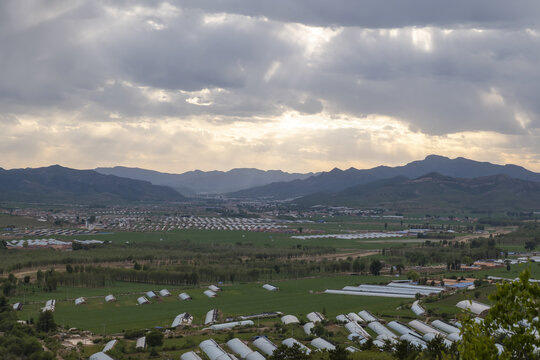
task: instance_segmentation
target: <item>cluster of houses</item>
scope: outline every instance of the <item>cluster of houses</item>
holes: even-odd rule
[[[6,247],[13,249],[33,249],[50,248],[60,250],[72,250],[74,242],[84,245],[88,245],[103,244],[103,241],[97,240],[82,240],[64,241],[50,238],[48,239],[33,239],[11,240],[6,242]]]

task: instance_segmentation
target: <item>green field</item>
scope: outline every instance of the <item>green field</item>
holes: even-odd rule
[[[256,247],[265,247],[288,248],[294,247],[300,244],[304,246],[330,247],[343,250],[356,250],[382,248],[392,247],[402,245],[403,238],[388,239],[387,243],[372,243],[369,241],[375,239],[338,239],[330,238],[308,239],[304,240],[292,238],[290,234],[241,231],[197,230],[176,230],[168,232],[118,232],[109,234],[91,235],[97,239],[111,241],[115,244],[123,244],[127,241],[132,244],[162,241],[178,241],[189,240],[194,243],[204,243],[208,244],[217,243],[227,243],[234,244],[239,242],[251,244]],[[73,239],[82,237],[64,237],[58,236],[58,238]],[[344,234],[349,232],[341,230]],[[330,232],[333,233],[342,233],[340,232]]]
[[[21,216],[17,216],[6,214],[0,214],[0,229],[7,227],[25,228],[44,227],[55,227],[51,223],[45,222],[39,222],[34,218]]]
[[[40,309],[48,298],[58,299],[54,319],[61,325],[80,328],[99,333],[116,333],[126,329],[149,328],[155,326],[169,326],[176,315],[183,312],[188,312],[194,316],[194,324],[202,324],[207,311],[213,308],[220,309],[223,318],[269,311],[279,311],[301,317],[312,311],[325,311],[332,318],[341,313],[356,312],[365,309],[380,315],[401,316],[410,316],[410,310],[395,310],[400,304],[410,302],[405,299],[380,298],[325,294],[319,293],[328,288],[340,289],[344,286],[362,283],[371,283],[388,282],[389,277],[359,276],[340,276],[332,277],[292,280],[274,283],[281,289],[277,292],[269,292],[263,289],[260,284],[243,284],[224,286],[224,291],[220,292],[216,298],[211,299],[202,294],[205,288],[185,289],[168,287],[173,296],[159,300],[153,300],[151,305],[136,306],[136,299],[145,290],[159,290],[163,287],[142,286],[138,284],[134,287],[121,283],[113,289],[69,289],[73,297],[87,296],[87,305],[75,306],[72,300],[65,301],[65,294],[62,290],[48,295],[39,294],[39,298],[43,302],[27,305],[20,314],[21,319],[37,319]],[[117,303],[105,303],[103,297],[109,293],[119,294],[134,290],[140,294],[117,295]],[[176,296],[182,291],[186,291],[193,297],[193,301],[180,301]],[[28,295],[26,302],[39,299]],[[101,292],[98,297],[90,298]]]

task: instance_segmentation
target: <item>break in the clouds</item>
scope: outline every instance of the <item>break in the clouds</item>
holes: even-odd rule
[[[168,1],[12,1],[0,2],[0,146],[2,168],[40,166],[55,163],[81,168],[122,164],[178,172],[194,169],[227,169],[235,167],[278,168],[293,171],[317,171],[340,167],[400,164],[433,153],[504,163],[509,161],[540,171],[540,69],[540,4],[537,0],[515,3],[499,0],[436,2],[429,0],[331,1],[210,1],[202,0]]]

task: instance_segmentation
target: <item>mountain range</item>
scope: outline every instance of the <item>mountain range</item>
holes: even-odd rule
[[[422,204],[430,204],[442,207],[478,207],[538,210],[540,202],[540,174],[514,165],[498,165],[461,158],[451,159],[442,156],[430,155],[424,159],[395,167],[382,166],[361,170],[353,168],[342,170],[336,169],[318,174],[290,174],[280,171],[265,171],[254,169],[234,169],[227,172],[215,171],[208,172],[192,171],[181,174],[169,174],[143,169],[119,167],[90,170],[75,170],[56,165],[42,168],[5,170],[0,168],[0,202],[91,203],[153,202],[160,201],[182,201],[187,199],[178,192],[193,194],[224,194],[230,198],[261,198],[291,201],[301,206],[326,205],[341,205],[397,207],[402,206],[414,208]],[[245,188],[252,185],[261,183],[266,185]],[[109,175],[100,172],[113,173]]]
[[[286,182],[298,179],[306,179],[316,174],[313,173],[302,174],[300,173],[287,173],[280,170],[270,170],[266,171],[257,169],[247,168],[239,168],[224,172],[222,171],[204,171],[196,170],[178,174],[164,173],[151,170],[119,166],[114,167],[102,167],[94,169],[99,173],[124,177],[140,180],[148,181],[156,185],[161,185],[168,186],[185,195],[206,194],[222,194],[265,185],[275,182]]]
[[[432,209],[445,212],[449,210],[460,209],[468,209],[474,211],[525,211],[536,211],[540,209],[540,182],[529,181],[513,178],[506,175],[496,175],[464,179],[446,176],[436,173],[430,173],[415,179],[409,179],[403,176],[380,180],[351,187],[335,193],[318,193],[295,199],[293,203],[306,207],[317,205],[389,208],[400,211],[408,211]]]
[[[227,196],[238,198],[289,199],[322,192],[338,192],[353,186],[364,184],[379,180],[402,176],[411,179],[417,178],[429,173],[434,172],[447,176],[459,178],[472,178],[496,175],[506,175],[513,178],[531,181],[540,182],[540,173],[536,173],[515,165],[498,165],[486,162],[480,162],[459,157],[454,159],[436,155],[429,155],[424,160],[414,161],[402,166],[391,167],[381,166],[369,169],[362,169],[350,168],[346,170],[335,169],[302,180],[300,179],[288,182],[277,182],[231,193]]]
[[[6,201],[40,203],[40,202],[55,203],[63,202],[70,203],[109,203],[147,201],[151,202],[158,201],[184,201],[184,197],[174,190],[168,187],[154,185],[149,182],[101,174],[91,170],[76,170],[56,165],[48,167],[7,170],[0,168],[0,201]]]

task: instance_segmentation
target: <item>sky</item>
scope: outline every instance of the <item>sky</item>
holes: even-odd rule
[[[177,173],[192,170],[225,170],[242,167],[304,172],[403,164],[433,154],[500,163],[514,163],[540,172],[540,1],[464,0],[447,1],[431,0],[271,0],[211,0],[157,1],[100,0],[40,1],[5,0],[0,2],[0,167],[8,169],[59,164],[77,169],[124,165]]]

